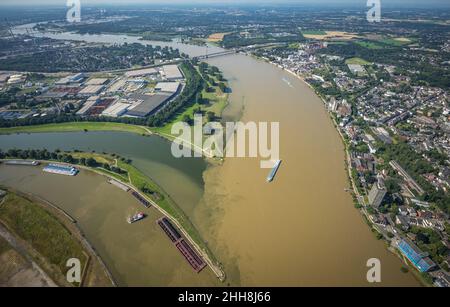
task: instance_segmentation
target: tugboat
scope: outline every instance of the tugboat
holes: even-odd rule
[[[147,216],[144,213],[140,212],[129,218],[128,219],[128,223],[131,224],[132,224],[141,220],[145,218]]]

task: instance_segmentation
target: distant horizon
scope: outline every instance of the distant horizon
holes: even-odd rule
[[[133,0],[125,2],[122,0],[81,0],[82,6],[89,7],[103,6],[112,7],[153,6],[220,6],[226,5],[239,6],[270,6],[281,5],[286,6],[290,5],[295,6],[302,6],[300,5],[322,7],[326,6],[337,7],[357,8],[366,7],[367,0],[278,0],[245,0],[241,1],[237,0],[169,0],[165,1],[159,0]],[[389,8],[431,8],[450,8],[450,1],[446,0],[429,0],[425,3],[418,0],[389,0],[389,3],[385,0],[381,0],[382,7]],[[66,7],[66,0],[44,0],[40,1],[22,0],[4,0],[0,2],[0,6],[7,7],[22,7],[26,6],[33,7],[45,6],[60,7]]]

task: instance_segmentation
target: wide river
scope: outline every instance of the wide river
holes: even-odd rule
[[[224,265],[228,278],[227,282],[233,285],[262,286],[366,286],[367,260],[374,257],[381,260],[382,286],[419,286],[418,281],[409,273],[399,271],[403,263],[395,256],[388,252],[384,242],[377,240],[353,205],[351,195],[344,190],[349,187],[345,167],[344,147],[321,101],[307,85],[292,75],[272,65],[245,55],[237,54],[207,60],[211,64],[220,68],[228,79],[233,90],[229,105],[224,114],[225,119],[239,119],[244,122],[253,121],[280,122],[280,152],[283,163],[274,182],[269,184],[265,181],[268,171],[260,168],[258,159],[226,159],[223,165],[205,167],[205,163],[192,160],[178,162],[171,159],[168,145],[158,144],[148,145],[154,138],[126,137],[119,133],[55,134],[0,136],[0,148],[22,147],[77,148],[120,153],[133,159],[134,163],[167,190],[191,218],[217,257]],[[82,35],[66,34],[45,34],[52,38],[111,43],[140,42],[137,38],[120,35]],[[154,45],[173,46],[190,55],[204,54],[206,48],[175,43],[147,42]],[[186,278],[185,285],[195,284],[191,278]],[[140,149],[136,142],[142,143],[146,149]],[[210,53],[221,48],[210,47]],[[154,152],[165,154],[156,158]],[[201,277],[206,282],[210,277]]]

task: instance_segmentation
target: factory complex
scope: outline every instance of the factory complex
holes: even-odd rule
[[[122,117],[144,118],[157,113],[182,92],[185,84],[184,76],[177,65],[164,65],[157,67],[129,70],[125,72],[96,74],[84,73],[63,76],[56,80],[53,85],[44,88],[36,98],[37,101],[52,102],[59,107],[49,108],[47,114],[58,113],[61,109],[69,106],[77,116],[86,117],[92,117],[99,116],[115,118]],[[26,115],[16,113],[6,114],[2,117],[17,117]],[[41,116],[41,114],[30,114],[34,116]],[[10,77],[8,80],[15,80]]]
[[[94,78],[83,80],[82,83],[78,83],[80,90],[75,94],[80,98],[86,98],[80,106],[76,114],[80,116],[103,116],[115,118],[120,117],[127,117],[144,118],[156,113],[181,92],[184,86],[184,77],[177,65],[165,65],[165,66],[127,71],[123,75],[112,78]],[[66,85],[75,80],[79,81],[84,75],[77,74],[76,76],[66,77],[58,82]]]

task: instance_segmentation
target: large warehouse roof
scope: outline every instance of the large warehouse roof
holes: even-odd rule
[[[144,117],[149,115],[150,114],[161,105],[171,98],[172,96],[173,95],[161,94],[157,94],[155,95],[149,96],[145,98],[144,102],[129,110],[126,115],[131,116],[140,117]]]
[[[130,106],[130,105],[131,104],[118,102],[110,106],[102,112],[102,116],[117,117],[123,115]]]
[[[177,92],[180,85],[180,83],[178,82],[160,82],[156,85],[155,89],[162,92],[174,93]]]
[[[156,69],[152,68],[147,68],[149,69],[145,69],[130,71],[129,70],[126,74],[127,77],[136,77],[149,75],[156,74],[158,73]]]
[[[106,78],[94,78],[89,80],[84,84],[87,85],[103,85],[109,80]]]
[[[88,85],[79,92],[80,95],[95,95],[99,93],[104,87],[105,86],[99,85]]]
[[[88,100],[83,106],[76,114],[79,115],[85,115],[90,108],[95,105],[97,101],[95,100]]]
[[[183,76],[179,69],[177,65],[164,65],[163,68],[164,74],[167,79],[172,80],[183,79]]]

